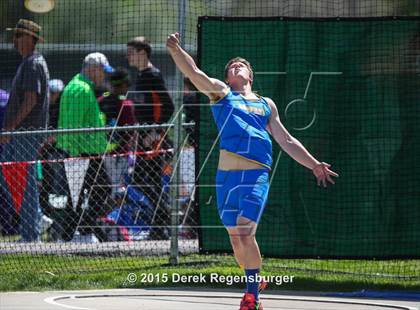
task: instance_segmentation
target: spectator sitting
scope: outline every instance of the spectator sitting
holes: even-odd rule
[[[104,113],[107,126],[116,126],[133,125],[137,123],[135,116],[134,105],[132,101],[126,98],[127,93],[130,85],[129,74],[127,70],[123,68],[119,68],[110,75],[109,80],[111,87],[111,91],[103,93],[103,96],[98,99],[100,106],[100,110]],[[134,133],[132,131],[122,134],[118,132],[113,133],[113,137],[109,140],[115,143],[115,144],[112,150],[117,153],[127,152],[132,149],[135,141],[133,141]]]

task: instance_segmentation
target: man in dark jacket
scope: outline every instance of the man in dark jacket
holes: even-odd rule
[[[158,124],[167,122],[171,117],[174,110],[174,106],[171,98],[168,93],[167,89],[160,70],[153,65],[150,59],[152,53],[152,49],[148,40],[143,37],[136,37],[127,42],[127,56],[129,64],[137,69],[137,73],[135,85],[135,91],[137,92],[135,96],[136,100],[136,116],[139,122],[149,124],[154,123]]]
[[[148,40],[143,37],[136,37],[127,42],[127,56],[129,64],[137,69],[137,74],[133,99],[135,103],[136,117],[140,124],[159,124],[168,122],[172,115],[174,110],[174,105],[166,87],[160,71],[152,63],[150,59],[152,53],[152,49]],[[162,186],[162,182],[164,174],[171,170],[168,164],[169,158],[164,155],[165,151],[171,146],[165,130],[148,130],[139,133],[139,149],[137,150],[148,152],[147,156],[141,155],[137,157],[134,179],[136,183],[155,205],[156,209],[152,225],[156,226],[151,230],[151,238],[158,239],[163,239],[167,237],[167,229],[165,226],[169,225],[168,206],[168,194]]]

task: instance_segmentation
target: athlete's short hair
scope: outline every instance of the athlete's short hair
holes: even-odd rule
[[[224,76],[224,77],[227,82],[227,77],[229,68],[233,63],[238,62],[245,64],[248,69],[250,72],[250,76],[253,81],[253,70],[251,65],[249,61],[248,62],[245,58],[239,57],[235,57],[228,61],[228,62],[225,67]]]

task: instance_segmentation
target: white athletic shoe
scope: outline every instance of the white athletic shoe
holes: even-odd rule
[[[98,238],[92,233],[85,235],[81,235],[79,231],[76,231],[71,241],[71,242],[80,243],[98,243],[100,242]]]
[[[41,233],[45,232],[50,226],[51,228],[51,226],[53,222],[53,220],[45,215],[43,215],[41,219]]]

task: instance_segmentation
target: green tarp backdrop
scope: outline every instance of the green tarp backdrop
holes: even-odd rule
[[[317,159],[333,164],[332,168],[340,174],[337,184],[326,189],[318,187],[311,171],[299,165],[277,147],[273,149],[274,159],[269,200],[257,233],[262,254],[268,256],[297,257],[420,257],[420,28],[419,18],[350,19],[217,18],[205,17],[199,19],[199,60],[201,68],[210,76],[223,80],[224,65],[231,57],[242,56],[249,60],[253,66],[255,76],[253,85],[254,91],[271,98],[276,102],[282,121],[293,136],[299,139]],[[226,232],[218,219],[214,182],[218,158],[217,133],[209,106],[202,106],[200,114],[199,188],[200,220],[203,227],[200,241],[202,252],[226,251],[231,249]]]

